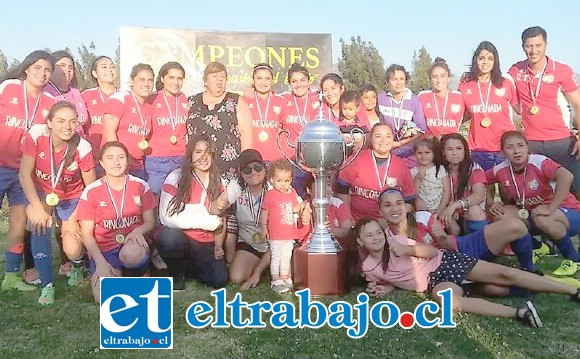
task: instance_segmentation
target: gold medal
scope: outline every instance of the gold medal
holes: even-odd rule
[[[261,234],[262,233],[254,233],[252,236],[252,242],[255,243],[259,243],[263,242],[263,238]]]
[[[53,207],[59,204],[59,197],[55,193],[51,193],[46,196],[45,201],[49,206]]]
[[[120,244],[123,244],[125,240],[125,236],[122,234],[120,233],[115,236],[115,241]]]
[[[536,115],[539,111],[539,107],[535,105],[533,106],[529,109],[529,111],[531,115]]]
[[[482,127],[486,128],[490,126],[492,122],[491,121],[488,117],[486,117],[482,119],[480,123]]]
[[[267,132],[263,131],[259,134],[259,140],[262,142],[266,142],[268,140],[268,136]]]
[[[144,151],[145,150],[149,147],[148,141],[146,139],[142,139],[138,144],[138,148]]]
[[[177,136],[174,135],[170,137],[170,141],[173,145],[177,144],[178,140],[177,141]]]
[[[518,214],[519,218],[523,220],[527,220],[529,217],[529,211],[527,209],[523,208],[519,210],[518,209]]]

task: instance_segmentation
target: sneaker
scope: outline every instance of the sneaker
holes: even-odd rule
[[[553,275],[558,276],[562,276],[570,277],[575,275],[580,269],[580,264],[576,263],[571,260],[565,259],[567,260],[563,260],[559,267],[555,270],[553,271]]]
[[[151,263],[156,269],[161,270],[167,269],[167,265],[161,257],[157,248],[153,247],[151,251],[150,258]]]
[[[55,294],[54,287],[52,283],[48,283],[44,288],[42,288],[41,294],[39,298],[38,297],[38,302],[40,305],[47,306],[53,305],[55,301]]]
[[[517,309],[516,316],[518,320],[524,324],[528,325],[533,328],[539,328],[543,327],[541,320],[532,302],[528,300],[521,307]]]
[[[12,274],[12,276],[7,272],[1,284],[0,289],[3,291],[13,290],[24,291],[30,291],[37,290],[35,286],[24,283],[21,278],[16,275],[16,273]]]
[[[72,267],[69,278],[68,279],[68,285],[74,287],[79,286],[82,281],[83,281],[84,277],[84,273],[82,268],[73,266]]]
[[[285,293],[289,291],[289,289],[286,285],[284,281],[280,280],[276,280],[271,282],[271,289],[276,293],[280,294]]]
[[[532,251],[532,260],[533,264],[536,264],[542,257],[546,256],[550,253],[550,249],[547,244],[546,244],[542,242],[541,247]]]
[[[289,291],[292,291],[293,289],[293,282],[291,278],[289,278],[284,281],[284,285],[288,288]]]
[[[59,268],[59,275],[70,277],[71,275],[72,267],[73,267],[71,262],[70,261],[68,262],[62,263]]]
[[[30,268],[32,269],[26,269],[23,274],[22,276],[22,280],[26,283],[32,285],[38,285],[40,284],[40,280],[39,273],[35,268]]]

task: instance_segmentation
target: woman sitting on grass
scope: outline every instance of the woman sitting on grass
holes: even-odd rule
[[[470,256],[453,251],[437,249],[430,245],[418,243],[404,236],[396,235],[389,231],[385,234],[378,221],[369,217],[358,220],[355,227],[357,242],[363,252],[362,269],[365,277],[368,282],[367,291],[371,296],[379,297],[391,293],[396,287],[411,291],[419,292],[430,291],[435,301],[442,302],[436,293],[451,288],[453,292],[453,310],[498,317],[514,318],[531,327],[542,327],[542,322],[532,302],[528,300],[521,307],[516,308],[478,298],[464,297],[462,285],[465,279],[486,284],[486,286],[518,286],[534,291],[567,294],[575,301],[580,302],[580,289],[528,272],[476,259]]]

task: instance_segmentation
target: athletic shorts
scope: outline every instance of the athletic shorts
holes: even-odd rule
[[[479,259],[488,261],[493,259],[495,257],[489,249],[485,240],[484,229],[480,229],[464,236],[457,236],[456,239],[458,250],[460,253]]]
[[[2,203],[5,196],[7,193],[8,197],[9,206],[20,205],[27,205],[28,203],[24,193],[20,184],[18,176],[19,170],[6,167],[0,167],[0,204]]]
[[[145,171],[148,183],[153,193],[157,195],[160,195],[163,184],[168,174],[181,167],[182,160],[183,156],[170,156],[166,157],[145,157]]]

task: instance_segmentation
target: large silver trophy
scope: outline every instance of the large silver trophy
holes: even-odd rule
[[[314,120],[305,124],[295,144],[289,142],[289,131],[281,129],[278,135],[278,145],[283,155],[297,167],[306,171],[311,172],[315,180],[314,196],[312,201],[315,213],[314,230],[311,235],[307,249],[308,253],[335,253],[341,251],[341,247],[325,224],[327,217],[327,207],[330,202],[327,191],[327,182],[332,173],[348,166],[360,151],[353,155],[345,166],[341,167],[346,159],[348,146],[343,137],[337,125],[325,118],[322,103],[322,92],[319,96],[320,105],[317,116]],[[287,134],[286,141],[289,146],[295,149],[295,162],[287,155],[281,145],[281,138],[283,133]],[[357,129],[350,134],[359,133],[363,132]]]

